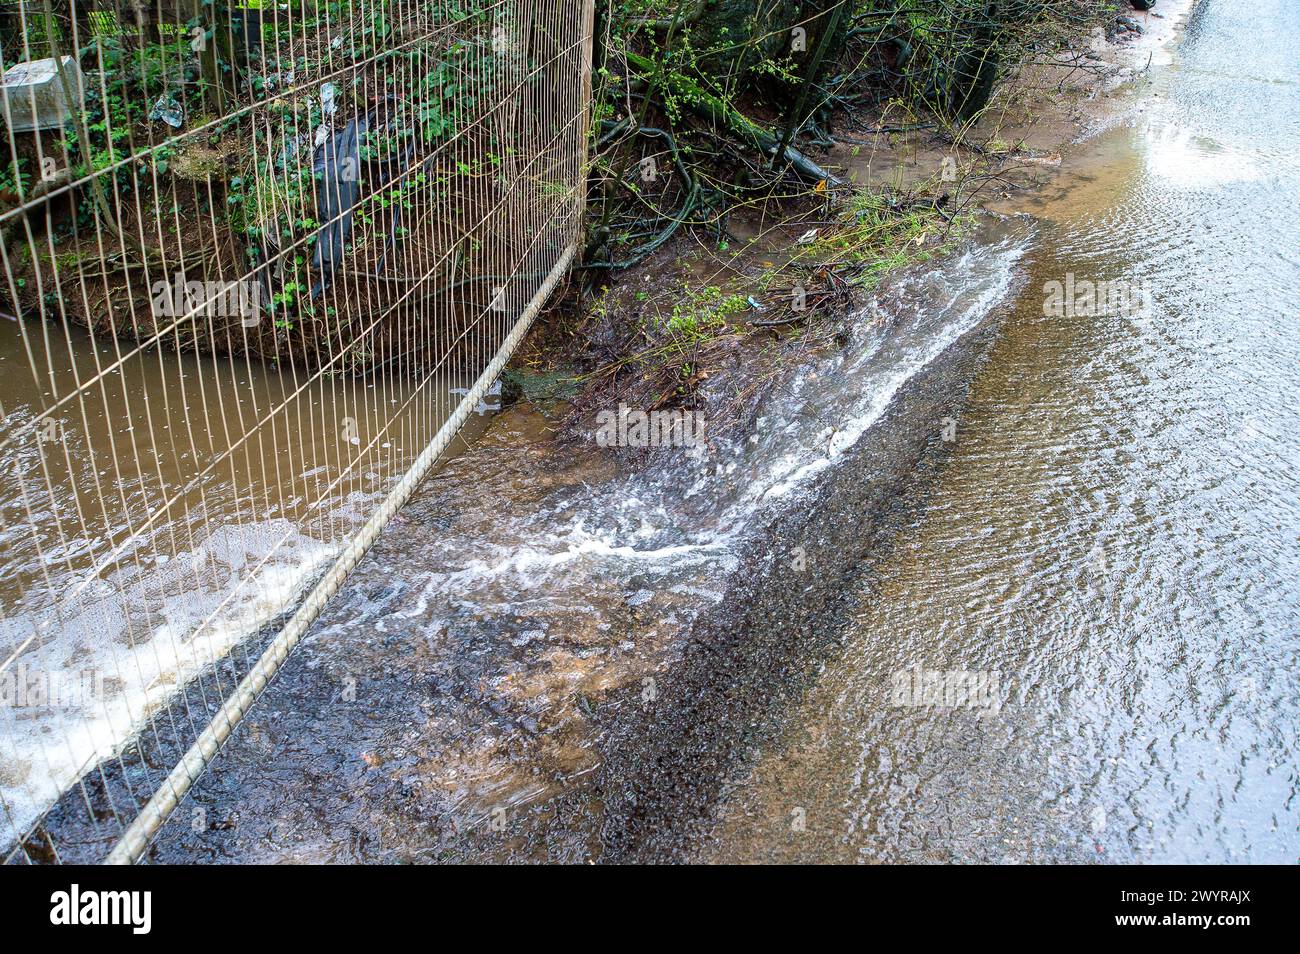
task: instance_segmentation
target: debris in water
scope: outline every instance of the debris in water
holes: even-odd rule
[[[312,266],[322,272],[321,280],[312,290],[312,298],[316,297],[330,285],[334,269],[342,262],[352,222],[352,210],[358,201],[360,190],[360,164],[359,143],[368,126],[367,118],[351,120],[344,129],[318,146],[312,169],[319,183],[318,196],[319,220],[326,224],[321,227],[313,255]]]

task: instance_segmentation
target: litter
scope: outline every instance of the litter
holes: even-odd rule
[[[338,89],[337,85],[331,82],[327,82],[320,87],[321,105],[322,115],[326,117],[332,116],[335,112]]]
[[[180,129],[184,121],[184,110],[182,105],[172,96],[164,94],[153,106],[149,114],[149,119],[154,122],[161,121],[174,128]]]
[[[334,270],[343,260],[352,222],[352,213],[360,194],[360,139],[368,127],[368,118],[350,120],[346,127],[317,148],[313,169],[318,185],[318,217],[323,224],[318,232],[311,265],[322,273],[320,281],[310,293],[314,299],[329,286]]]

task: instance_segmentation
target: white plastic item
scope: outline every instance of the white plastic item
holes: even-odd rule
[[[3,110],[4,120],[10,129],[16,132],[64,128],[73,117],[55,59],[46,58],[40,60],[16,63],[4,72],[0,93],[0,106]],[[78,109],[83,108],[84,84],[83,75],[76,61],[71,56],[63,56],[62,63],[70,89],[73,104]]]

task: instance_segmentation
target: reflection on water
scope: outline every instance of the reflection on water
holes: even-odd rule
[[[1300,714],[1299,454],[1300,362],[1296,304],[1300,292],[1300,23],[1280,0],[1255,6],[1249,19],[1223,0],[1206,0],[1140,121],[1086,146],[1074,160],[1094,177],[1031,211],[1045,219],[1029,282],[959,425],[953,455],[923,511],[864,598],[845,648],[755,770],[753,783],[727,802],[712,857],[727,860],[1292,862],[1300,849],[1296,740]],[[1044,314],[1044,284],[1075,278],[1143,283],[1154,295],[1150,314]],[[998,706],[970,695],[972,676],[999,687]],[[920,671],[921,693],[898,692],[897,674]]]

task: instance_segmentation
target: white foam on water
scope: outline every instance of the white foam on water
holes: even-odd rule
[[[713,582],[738,567],[738,550],[762,509],[787,500],[843,455],[878,421],[902,386],[978,325],[1010,291],[1016,264],[1027,248],[1023,239],[974,248],[893,288],[889,301],[873,301],[864,315],[892,314],[887,333],[867,319],[846,352],[803,373],[768,408],[758,440],[721,448],[717,460],[685,459],[604,487],[549,512],[524,514],[503,522],[494,540],[432,539],[448,567],[410,579],[420,589],[409,608],[389,610],[393,617],[424,620],[430,633],[443,629],[451,609],[491,614],[540,598],[575,603],[597,588],[630,586],[640,594],[652,578],[666,589],[712,603],[723,597]],[[176,692],[191,678],[219,661],[243,639],[295,605],[307,585],[335,554],[334,548],[302,535],[288,520],[273,520],[253,526],[224,528],[211,535],[198,554],[182,554],[83,588],[75,602],[62,607],[50,638],[19,657],[31,669],[99,671],[112,679],[92,706],[0,711],[0,790],[14,827],[24,829],[86,771],[113,755],[138,731],[150,732],[150,719],[190,719]],[[0,646],[18,646],[40,621],[40,614],[19,612],[0,623]],[[248,590],[195,634],[195,630],[261,559],[272,550],[276,555],[258,570]],[[337,512],[353,516],[366,510],[364,499],[349,499]],[[684,513],[682,503],[690,498],[704,502],[704,513]],[[195,732],[207,721],[196,714]],[[0,817],[6,836],[14,830]]]
[[[764,478],[752,484],[747,498],[752,502],[784,497],[805,486],[847,451],[881,418],[900,389],[979,324],[1011,290],[1015,266],[1028,248],[1023,242],[1005,242],[996,248],[973,248],[946,265],[940,273],[923,276],[931,295],[950,289],[948,300],[932,302],[935,313],[890,331],[916,339],[897,354],[883,352],[877,340],[837,364],[830,374],[820,369],[816,383],[830,375],[837,393],[827,394],[823,384],[817,400],[835,402],[840,411],[832,423],[799,430],[793,421],[780,432],[787,441],[793,434],[795,446],[772,462]],[[796,394],[807,393],[809,382],[806,372],[798,383]],[[872,308],[882,308],[880,302],[873,302]]]
[[[36,638],[0,674],[9,700],[29,705],[0,705],[0,827],[5,842],[26,829],[68,788],[101,761],[112,757],[139,731],[149,734],[151,721],[162,727],[183,724],[192,736],[207,724],[204,713],[189,713],[176,693],[190,678],[210,668],[242,640],[293,606],[308,584],[335,554],[335,549],[298,533],[292,523],[283,520],[216,529],[199,550],[95,580],[55,605],[31,611],[20,607],[0,621],[0,645],[20,646],[32,635]],[[70,673],[87,673],[86,691],[61,698],[58,706],[30,704],[33,698],[14,698],[20,678],[31,686],[48,685]],[[239,585],[260,564],[254,577]]]
[[[440,631],[447,613],[471,608],[475,614],[517,611],[524,602],[539,598],[568,605],[588,594],[627,587],[640,591],[652,577],[668,588],[695,585],[701,598],[721,599],[718,588],[699,585],[736,569],[741,542],[751,533],[761,509],[783,502],[838,460],[878,421],[902,387],[973,329],[1011,292],[1017,264],[1029,246],[1027,235],[990,245],[981,245],[893,288],[888,301],[873,301],[865,312],[860,333],[843,354],[805,370],[770,403],[757,440],[719,447],[716,459],[665,456],[662,465],[591,489],[590,494],[562,503],[556,510],[504,515],[492,539],[440,538],[432,544],[442,551],[442,568],[418,574],[410,581],[420,589],[407,608],[395,611],[401,618],[423,621],[431,632]],[[893,322],[885,333],[876,317],[893,312]],[[692,513],[681,506],[688,499],[702,505]]]

